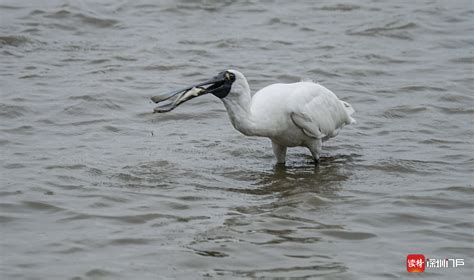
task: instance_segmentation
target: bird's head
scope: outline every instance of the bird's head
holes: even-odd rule
[[[204,82],[176,91],[162,95],[155,96],[151,98],[155,103],[159,103],[163,101],[168,101],[166,104],[156,107],[154,111],[160,113],[165,112],[169,112],[181,104],[189,100],[202,95],[210,93],[221,99],[223,99],[231,95],[238,94],[244,92],[249,92],[249,88],[248,83],[243,74],[238,71],[229,69],[221,72],[212,78]]]

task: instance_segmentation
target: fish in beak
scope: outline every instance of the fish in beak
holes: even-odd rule
[[[229,71],[225,71],[220,73],[216,76],[204,82],[182,89],[170,92],[165,94],[154,96],[150,99],[155,103],[160,103],[166,101],[164,104],[160,105],[154,109],[154,113],[163,113],[171,111],[183,103],[196,97],[209,93],[211,93],[220,98],[224,98],[229,92],[232,84],[235,80],[235,75]]]

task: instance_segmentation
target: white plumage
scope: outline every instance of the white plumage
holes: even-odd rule
[[[354,111],[349,103],[339,100],[335,94],[321,85],[311,82],[301,82],[289,84],[272,84],[260,90],[252,97],[247,81],[243,74],[235,70],[227,70],[235,74],[236,78],[228,95],[222,99],[234,127],[242,133],[248,136],[258,136],[267,137],[272,140],[273,149],[278,163],[284,163],[285,161],[287,147],[303,146],[309,149],[317,162],[319,160],[322,142],[337,135],[342,126],[356,122],[351,116]]]
[[[267,86],[255,93],[252,98],[247,80],[241,72],[234,70],[227,70],[225,76],[227,80],[232,75],[231,88],[224,97],[220,97],[226,108],[231,122],[236,129],[245,135],[267,137],[271,139],[274,153],[278,163],[284,163],[285,161],[287,147],[303,146],[310,150],[315,160],[319,161],[322,143],[328,139],[337,135],[342,127],[356,122],[351,116],[355,112],[349,103],[339,100],[337,96],[326,88],[319,84],[311,82],[302,82],[287,84],[278,83]],[[175,100],[179,104],[184,101]]]

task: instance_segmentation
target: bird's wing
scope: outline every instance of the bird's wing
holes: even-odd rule
[[[320,139],[326,136],[322,134],[318,126],[314,124],[311,118],[303,112],[291,112],[290,116],[294,124],[299,128],[308,136],[314,138]]]
[[[290,115],[294,124],[301,129],[307,136],[314,138],[322,138],[327,136],[331,137],[337,135],[338,130],[347,122],[347,114],[341,101],[329,90],[318,84],[311,84],[301,89],[293,95]]]

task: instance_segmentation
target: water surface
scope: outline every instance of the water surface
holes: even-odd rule
[[[358,279],[409,278],[404,266],[407,253],[421,253],[429,257],[465,258],[466,266],[457,269],[433,270],[417,277],[436,279],[467,279],[472,272],[473,250],[473,43],[474,9],[471,1],[235,1],[50,1],[0,1],[0,116],[1,185],[0,194],[0,274],[2,279],[112,279],[293,278]],[[233,130],[221,101],[211,95],[192,100],[169,114],[154,114],[148,97],[206,79],[227,68],[236,68],[246,74],[253,92],[274,82],[293,82],[308,78],[319,82],[353,105],[359,125],[344,128],[339,136],[325,143],[321,165],[314,166],[305,148],[289,149],[286,168],[275,167],[269,139],[246,137]]]

